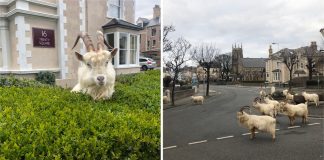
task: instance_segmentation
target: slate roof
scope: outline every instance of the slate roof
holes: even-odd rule
[[[104,29],[114,28],[118,27],[127,29],[136,30],[138,31],[143,29],[142,27],[128,22],[120,19],[115,19],[115,18],[113,19],[103,26],[101,27]]]
[[[265,68],[266,58],[243,58],[243,67],[252,68]]]
[[[147,27],[156,26],[156,25],[160,25],[160,17],[156,17],[156,18],[151,19],[148,24]]]

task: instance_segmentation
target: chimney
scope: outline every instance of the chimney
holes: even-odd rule
[[[316,41],[312,41],[310,47],[314,50],[316,51],[317,50],[317,46]]]
[[[153,9],[153,18],[160,17],[160,6],[159,5],[155,5],[155,7]]]
[[[272,54],[273,53],[272,46],[270,44],[269,51],[269,59]]]

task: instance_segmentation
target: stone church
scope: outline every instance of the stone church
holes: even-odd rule
[[[232,44],[232,71],[234,80],[247,81],[264,81],[265,79],[265,64],[266,58],[243,58],[243,49],[242,44],[240,45],[235,44],[234,47]]]

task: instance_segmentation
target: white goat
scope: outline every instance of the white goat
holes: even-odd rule
[[[280,106],[279,102],[275,100],[271,100],[270,98],[266,97],[265,96],[264,101],[268,104],[273,104],[275,108],[276,112],[275,113],[275,117],[279,111],[280,113]]]
[[[275,87],[273,86],[272,85],[270,94],[272,95],[275,91]]]
[[[94,100],[103,99],[109,99],[114,92],[115,79],[116,75],[115,70],[112,64],[112,59],[115,55],[118,49],[114,48],[111,52],[105,50],[104,45],[109,46],[105,40],[101,31],[97,31],[97,37],[98,41],[96,50],[88,34],[84,33],[79,34],[74,45],[72,49],[75,47],[81,37],[86,47],[87,51],[83,56],[76,51],[75,54],[77,58],[82,64],[78,70],[78,82],[76,86],[72,90],[72,92],[82,92],[90,95]]]
[[[266,96],[266,92],[262,89],[261,90],[259,93],[262,99],[263,98]]]
[[[243,111],[245,108],[249,108],[249,106],[245,106],[241,108],[239,112],[237,112],[237,118],[240,124],[245,127],[249,129],[251,133],[250,138],[251,139],[255,138],[255,131],[257,130],[265,132],[269,132],[272,136],[272,141],[275,141],[275,134],[276,128],[275,130],[276,124],[276,119],[269,116],[262,116],[254,115],[250,115]]]
[[[166,94],[166,96],[163,96],[163,103],[165,104],[170,102],[170,90],[167,89],[165,92]]]
[[[203,96],[191,96],[192,101],[196,104],[197,103],[203,104],[204,98]]]
[[[268,115],[272,117],[276,117],[277,113],[275,107],[271,102],[270,104],[262,103],[258,102],[258,99],[256,98],[253,103],[253,107],[257,109],[261,112],[262,115]],[[260,99],[259,99],[260,101],[262,100]]]
[[[281,109],[288,117],[290,121],[290,123],[291,127],[294,123],[295,117],[302,117],[302,122],[305,123],[306,123],[308,115],[307,101],[305,104],[303,103],[295,105],[287,103],[288,102],[282,102],[280,103]]]
[[[304,95],[305,100],[311,102],[315,102],[315,103],[318,108],[319,104],[319,98],[318,94],[312,93],[314,94],[310,94],[306,93],[306,91],[305,91],[303,92],[302,93],[303,97]]]
[[[283,89],[283,94],[285,95],[287,100],[293,100],[294,99],[294,95],[291,95],[286,88],[284,91]]]

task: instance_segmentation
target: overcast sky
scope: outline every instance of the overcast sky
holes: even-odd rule
[[[221,49],[222,53],[230,52],[233,43],[243,44],[243,57],[267,57],[269,45],[274,42],[279,43],[279,48],[297,48],[309,45],[311,41],[317,41],[317,44],[322,47],[324,42],[319,30],[324,27],[324,0],[206,0],[202,1],[194,0],[163,0],[163,25],[175,25],[176,31],[169,36],[174,39],[181,36],[187,39],[193,44],[204,42],[213,42]],[[273,45],[274,52],[278,51],[278,45]]]
[[[153,7],[156,5],[160,5],[160,0],[135,0],[135,21],[139,18],[137,17],[149,18],[149,19],[153,17]]]

